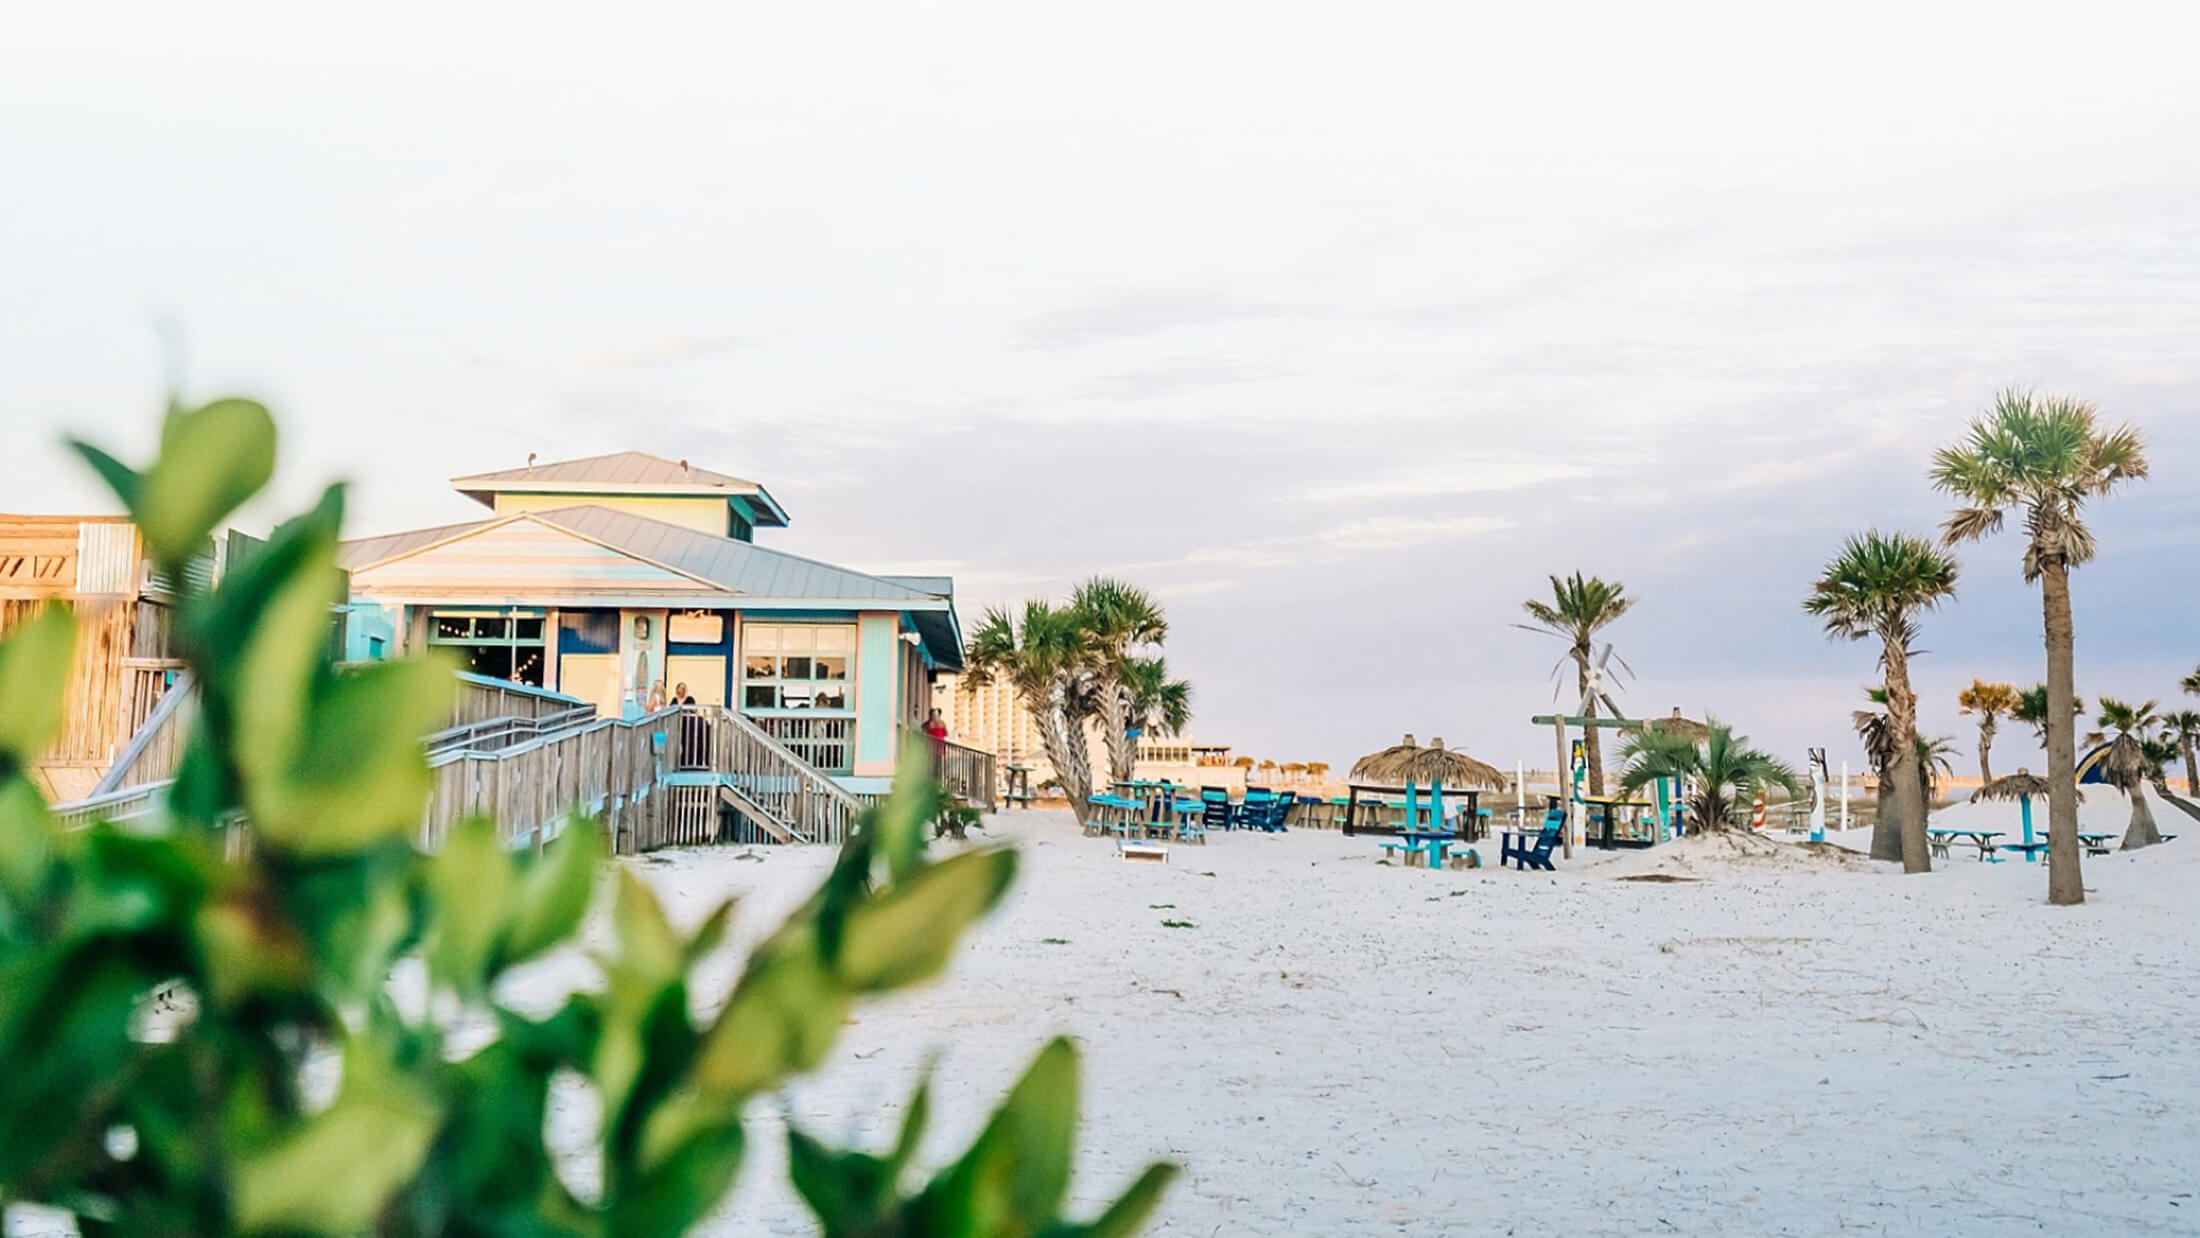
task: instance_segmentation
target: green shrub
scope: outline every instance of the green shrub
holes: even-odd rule
[[[175,640],[202,697],[161,825],[60,830],[26,773],[60,725],[74,619],[56,606],[0,644],[0,1205],[36,1203],[69,1211],[85,1234],[672,1235],[689,1230],[726,1196],[742,1163],[746,1103],[821,1064],[855,1001],[924,982],[944,968],[966,927],[997,904],[1017,868],[1013,851],[986,847],[930,861],[922,833],[939,809],[938,790],[909,772],[846,844],[820,890],[758,947],[715,1016],[694,1018],[690,975],[726,932],[730,904],[683,933],[586,821],[576,821],[538,857],[505,850],[491,822],[471,822],[431,856],[413,845],[429,777],[419,738],[445,720],[454,687],[449,667],[425,659],[338,668],[328,630],[343,587],[334,559],[344,494],[334,486],[212,590],[180,599]],[[797,1130],[789,1136],[793,1184],[830,1237],[1131,1235],[1149,1214],[1172,1171],[1155,1165],[1096,1223],[1062,1222],[1079,1090],[1074,1050],[1050,1043],[966,1155],[926,1183],[910,1183],[928,1095],[921,1087],[887,1156],[832,1150]],[[158,460],[141,472],[80,446],[137,521],[156,566],[172,579],[275,468],[275,425],[258,403],[230,399],[167,415]],[[570,945],[609,876],[610,945],[594,957],[600,982],[538,1019],[500,1000],[500,982],[518,966]],[[544,1131],[553,1076],[584,1080],[602,1106],[591,1191],[578,1192],[557,1174]],[[400,999],[392,973],[425,977],[425,998]]]

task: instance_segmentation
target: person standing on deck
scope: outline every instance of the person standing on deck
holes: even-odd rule
[[[928,717],[922,728],[924,734],[928,736],[933,778],[939,779],[944,763],[947,739],[949,731],[937,707],[931,709]]]

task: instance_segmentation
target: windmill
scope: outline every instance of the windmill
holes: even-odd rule
[[[1617,657],[1615,646],[1608,641],[1592,664],[1585,659],[1579,658],[1571,651],[1554,666],[1554,704],[1558,698],[1558,688],[1562,686],[1561,673],[1568,660],[1575,660],[1581,668],[1583,687],[1576,713],[1583,716],[1589,715],[1597,702],[1602,702],[1612,719],[1625,721],[1626,715],[1605,688],[1611,680],[1611,666],[1616,661],[1620,671],[1632,678],[1635,673],[1625,659]]]

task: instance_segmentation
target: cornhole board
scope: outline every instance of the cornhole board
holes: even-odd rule
[[[1158,863],[1165,864],[1168,859],[1169,849],[1166,844],[1153,842],[1129,841],[1125,840],[1117,843],[1118,857],[1128,862]]]

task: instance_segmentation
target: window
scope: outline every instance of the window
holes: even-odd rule
[[[460,658],[463,669],[482,676],[536,686],[545,684],[545,620],[540,613],[478,611],[437,611],[431,614],[429,644],[451,650]]]
[[[788,710],[848,712],[853,708],[850,685],[855,634],[854,626],[826,625],[767,625],[751,623],[743,626],[743,678],[742,705],[745,710]]]

